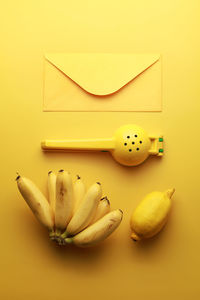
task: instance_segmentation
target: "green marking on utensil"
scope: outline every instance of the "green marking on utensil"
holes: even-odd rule
[[[163,153],[165,151],[161,148],[160,147],[159,152]]]
[[[159,138],[159,142],[163,142],[163,138]]]

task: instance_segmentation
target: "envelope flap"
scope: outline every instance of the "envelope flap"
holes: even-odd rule
[[[160,56],[159,54],[123,54],[101,53],[49,53],[44,56],[47,60],[82,88],[92,94],[102,96],[111,94],[117,91],[147,69],[157,61],[159,60]]]

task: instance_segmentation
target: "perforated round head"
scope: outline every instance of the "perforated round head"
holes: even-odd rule
[[[140,127],[136,125],[126,125],[121,127],[116,131],[114,136],[115,142],[115,149],[111,152],[113,156],[120,164],[128,166],[134,166],[139,164],[143,162],[149,155],[149,150],[151,146],[151,142],[146,132]]]

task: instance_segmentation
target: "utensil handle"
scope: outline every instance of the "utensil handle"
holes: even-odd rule
[[[87,139],[83,140],[79,139],[81,140],[45,140],[41,142],[41,146],[43,150],[56,150],[73,152],[76,151],[108,151],[114,149],[115,146],[114,139]]]

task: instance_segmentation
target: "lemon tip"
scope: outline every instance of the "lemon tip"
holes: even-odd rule
[[[171,198],[173,195],[175,191],[175,188],[170,188],[172,189],[169,189],[165,192],[168,197]]]
[[[132,232],[131,237],[131,239],[135,242],[139,241],[142,239],[134,232]]]

